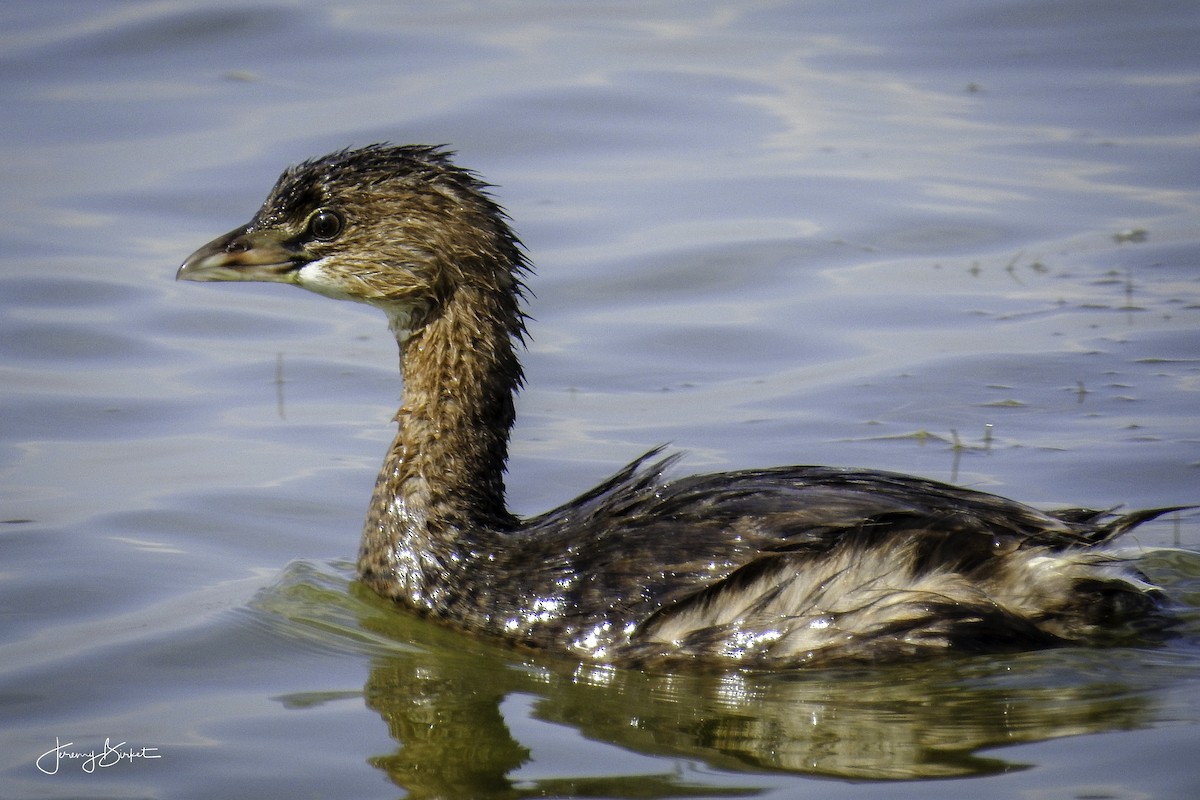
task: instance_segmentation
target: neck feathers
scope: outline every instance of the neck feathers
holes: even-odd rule
[[[514,419],[514,394],[520,383],[521,372],[504,309],[494,307],[493,293],[461,287],[438,314],[401,343],[401,368],[405,386],[402,406],[397,414],[402,460],[398,465],[396,490],[413,494],[412,503],[425,506],[423,512],[429,520],[442,519],[460,524],[495,525],[507,520],[503,480],[509,436]]]
[[[413,329],[393,318],[400,349],[404,387],[403,402],[395,418],[400,426],[376,485],[364,532],[358,570],[365,581],[381,593],[435,611],[436,593],[428,589],[463,567],[470,553],[463,552],[462,533],[469,532],[472,541],[483,541],[492,533],[513,528],[517,522],[505,506],[504,474],[509,435],[514,418],[514,395],[522,380],[515,348],[521,320],[515,297],[505,299],[485,290],[461,288],[427,321]]]
[[[510,431],[514,420],[514,396],[523,379],[515,347],[524,335],[521,277],[528,265],[501,212],[469,173],[445,172],[433,187],[405,197],[407,212],[392,215],[400,227],[393,239],[430,242],[428,247],[404,255],[418,262],[406,269],[423,287],[416,297],[409,290],[383,303],[399,346],[404,395],[396,418],[399,428],[376,485],[364,532],[359,570],[365,581],[381,593],[436,612],[445,605],[436,587],[453,585],[452,575],[468,567],[471,546],[518,524],[505,505],[504,475]]]

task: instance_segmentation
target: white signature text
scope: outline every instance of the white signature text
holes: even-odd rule
[[[74,750],[74,742],[61,743],[60,739],[56,736],[56,747],[43,753],[36,761],[37,768],[43,773],[49,775],[58,774],[63,761],[80,761],[82,770],[89,774],[101,769],[115,766],[123,762],[132,762],[145,759],[158,759],[162,757],[156,747],[129,747],[125,741],[114,744],[107,737],[102,748],[89,750]]]

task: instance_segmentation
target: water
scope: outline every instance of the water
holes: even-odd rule
[[[350,559],[398,393],[394,347],[377,313],[277,286],[173,284],[174,267],[196,246],[247,219],[284,165],[337,148],[380,140],[451,143],[498,191],[540,270],[510,475],[512,505],[527,514],[564,501],[659,441],[688,450],[688,470],[809,462],[907,470],[1048,505],[1143,506],[1197,502],[1200,461],[1200,148],[1200,11],[1192,3],[986,3],[271,3],[5,3],[0,30],[0,210],[0,767],[4,797],[517,797],[521,796],[1194,797],[1200,782],[1193,751],[1200,717],[1200,531],[1195,516],[1171,517],[1140,530],[1138,545],[1180,547],[1145,561],[1183,610],[1183,635],[1161,648],[1061,651],[862,670],[758,675],[646,675],[521,656],[400,615],[353,583]],[[85,770],[106,741],[127,759]]]

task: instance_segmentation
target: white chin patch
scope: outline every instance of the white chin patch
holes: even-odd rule
[[[335,299],[365,303],[382,309],[388,316],[389,326],[399,341],[404,341],[412,333],[412,324],[417,312],[411,304],[403,302],[389,302],[367,298],[349,291],[353,286],[353,281],[348,283],[345,275],[336,274],[328,270],[323,259],[319,259],[305,265],[295,273],[295,281],[298,286],[318,294]]]
[[[405,342],[413,332],[412,323],[414,313],[411,307],[403,306],[383,307],[388,317],[389,327],[398,342]]]
[[[296,283],[303,288],[334,299],[357,301],[362,302],[361,298],[353,296],[347,293],[344,279],[339,279],[327,271],[323,259],[318,259],[307,264],[300,268],[296,274]]]

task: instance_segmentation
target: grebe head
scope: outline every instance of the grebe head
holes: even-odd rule
[[[334,153],[285,170],[252,221],[197,249],[179,268],[176,279],[198,281],[261,281],[291,283],[326,296],[371,304],[384,309],[396,327],[416,328],[430,320],[460,289],[514,299],[507,313],[519,315],[514,305],[521,292],[520,275],[528,265],[500,207],[486,195],[486,186],[470,172],[451,164],[449,152],[439,147],[378,145]]]

